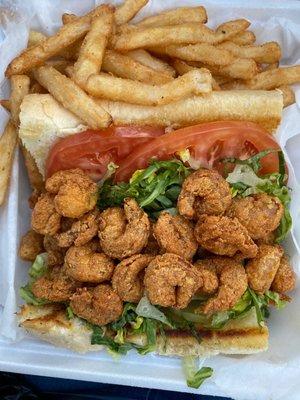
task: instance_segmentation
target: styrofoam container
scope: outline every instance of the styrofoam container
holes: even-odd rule
[[[248,356],[219,356],[203,361],[205,365],[214,368],[214,376],[210,379],[198,390],[187,388],[181,368],[181,361],[177,358],[168,358],[154,355],[140,356],[132,352],[117,362],[104,352],[83,355],[59,348],[25,335],[16,325],[16,319],[14,313],[21,301],[18,295],[18,288],[27,281],[28,264],[18,259],[17,251],[21,235],[28,229],[30,212],[26,201],[30,192],[25,170],[20,155],[16,154],[7,204],[0,211],[0,314],[0,370],[57,377],[197,393],[226,396],[244,400],[279,399],[299,400],[300,396],[300,302],[299,289],[296,289],[294,302],[280,313],[274,312],[268,324],[271,332],[269,352]],[[141,17],[170,7],[204,4],[207,8],[210,27],[226,20],[244,17],[254,22],[253,29],[257,34],[258,42],[276,40],[283,46],[283,62],[287,64],[300,63],[300,2],[296,1],[200,1],[194,0],[176,1],[168,0],[164,1],[152,0],[142,12]],[[83,13],[94,6],[96,2],[89,0],[83,2],[79,0],[29,0],[23,4],[21,0],[0,0],[0,82],[8,62],[25,46],[29,25],[51,34],[60,24],[60,17],[63,12]],[[291,167],[290,185],[293,189],[293,198],[291,210],[294,220],[294,230],[285,243],[296,271],[299,275],[299,253],[297,243],[300,243],[299,204],[300,154],[300,112],[296,104],[284,111],[284,118],[277,138],[284,147],[295,169],[295,176]],[[0,91],[0,97],[8,95],[8,83],[3,81]],[[0,109],[0,127],[3,127],[8,117],[7,113]],[[299,87],[295,86],[298,102],[300,93]]]

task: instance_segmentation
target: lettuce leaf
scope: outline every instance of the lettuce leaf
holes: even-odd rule
[[[187,383],[188,386],[194,388],[198,389],[203,383],[205,380],[211,377],[213,373],[213,369],[209,367],[203,367],[198,370],[197,369],[196,365],[197,361],[197,357],[188,356],[183,358],[182,364],[184,373],[186,377]]]

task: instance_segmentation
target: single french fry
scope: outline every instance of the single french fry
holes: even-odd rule
[[[30,83],[30,78],[25,75],[13,75],[11,78],[11,93],[10,100],[11,116],[11,120],[14,125],[18,128],[19,122],[19,117],[20,107],[24,97],[29,93]]]
[[[283,104],[282,95],[279,91],[262,91],[243,90],[239,91],[214,91],[209,94],[200,96],[194,96],[161,106],[149,106],[135,105],[127,103],[102,100],[96,101],[111,114],[115,125],[138,125],[161,126],[165,127],[170,125],[181,126],[188,126],[200,123],[225,120],[248,121],[256,123],[271,132],[276,129],[281,120],[282,108]]]
[[[10,100],[5,99],[1,99],[3,100],[0,100],[0,105],[5,108],[8,112],[11,112]]]
[[[247,88],[252,89],[257,89],[270,90],[278,87],[284,85],[288,85],[300,82],[300,65],[296,65],[294,66],[274,69],[265,71],[258,74],[248,81],[246,83]]]
[[[65,25],[57,31],[57,33],[38,44],[25,50],[10,63],[6,71],[6,76],[9,77],[15,74],[20,74],[32,69],[43,64],[47,60],[53,56],[59,54],[64,49],[75,42],[86,34],[89,29],[92,18],[101,15],[103,11],[111,7],[107,5],[101,5],[85,16],[81,17],[70,23]]]
[[[193,22],[206,23],[207,21],[207,14],[205,9],[202,5],[197,7],[183,7],[172,9],[150,17],[144,19],[134,26],[141,27],[153,27],[171,25],[175,25],[185,23]]]
[[[161,46],[148,49],[155,53],[162,54],[188,61],[199,61],[205,63],[209,65],[227,65],[234,62],[236,58],[230,51],[222,49],[207,43],[197,43],[197,44],[182,46],[184,45],[179,45]]]
[[[106,74],[92,75],[88,80],[86,87],[87,92],[94,96],[116,101],[125,101],[129,103],[147,105],[153,105],[166,104],[188,96],[203,93],[208,93],[212,90],[211,81],[211,75],[209,71],[205,70],[195,70],[177,78],[170,82],[160,86],[154,86],[139,82],[134,81],[127,79],[117,78]]]
[[[37,165],[34,159],[30,153],[25,147],[25,146],[21,144],[21,148],[24,160],[25,165],[27,170],[29,181],[32,188],[40,192],[44,189],[44,181],[42,176],[38,169]]]
[[[116,25],[120,25],[126,23],[132,19],[148,2],[148,0],[125,0],[123,4],[116,9],[115,14],[115,21]]]
[[[295,94],[293,90],[290,86],[286,85],[283,85],[277,88],[280,90],[283,96],[283,103],[284,107],[286,107],[294,103],[295,103]]]
[[[232,21],[227,23],[223,30],[218,28],[215,32],[203,24],[197,23],[189,23],[177,25],[158,27],[154,27],[139,29],[130,32],[115,36],[112,42],[115,49],[121,51],[126,51],[138,48],[164,46],[174,44],[194,44],[199,42],[203,42],[212,44],[219,43],[232,37],[249,26],[249,22],[241,19],[241,20]]]
[[[191,71],[199,68],[192,66],[187,63],[183,61],[178,59],[174,59],[172,63],[173,66],[178,74],[179,75],[183,75]],[[212,76],[212,89],[215,90],[221,90],[220,86],[218,84]]]
[[[176,74],[174,69],[166,62],[162,60],[151,55],[150,53],[143,49],[138,49],[127,52],[126,55],[140,63],[151,68],[156,71],[169,75],[171,77],[175,77]]]
[[[121,54],[116,52],[112,50],[106,50],[103,61],[102,66],[102,70],[106,72],[110,73],[118,77],[135,80],[143,82],[154,85],[160,85],[168,82],[173,80],[172,76],[162,72],[157,71],[136,61],[132,58],[131,58],[126,54]]]
[[[103,108],[97,105],[92,98],[87,95],[83,90],[70,79],[58,72],[55,68],[47,66],[38,68],[35,72],[35,78],[41,85],[47,89],[52,96],[66,108],[76,115],[91,128],[96,129],[106,128],[111,122],[111,117]]]
[[[100,72],[103,58],[108,39],[112,31],[114,12],[110,7],[103,10],[101,15],[97,17],[92,21],[90,30],[87,34],[82,45],[77,62],[74,65],[74,79],[79,86],[84,87],[87,80],[90,75]]]
[[[223,49],[227,50],[237,57],[242,58],[249,58],[259,63],[273,63],[279,61],[281,57],[281,48],[277,42],[271,42],[265,43],[261,45],[248,45],[240,46],[228,41],[223,43],[222,43],[217,46],[218,49]]]
[[[236,79],[250,79],[257,74],[257,65],[254,60],[250,59],[241,59],[239,58],[234,60],[231,64],[225,66],[209,65],[202,63],[198,63],[200,67],[208,68],[213,75],[217,75],[226,76]]]
[[[250,45],[255,43],[256,39],[255,34],[251,31],[243,31],[245,32],[241,32],[235,36],[230,39],[230,41],[236,44],[241,46],[246,45]]]
[[[14,153],[17,141],[17,130],[15,126],[12,121],[9,121],[0,139],[0,207],[4,203],[8,187],[9,187],[9,183],[14,156]]]

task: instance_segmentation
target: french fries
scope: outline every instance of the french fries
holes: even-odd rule
[[[197,7],[185,7],[173,9],[163,12],[157,15],[152,16],[144,19],[134,26],[141,27],[153,27],[169,25],[174,25],[191,22],[207,23],[207,14],[205,9],[202,5]]]
[[[281,59],[281,51],[280,47],[277,42],[269,42],[262,45],[248,45],[240,46],[230,41],[219,44],[217,47],[219,49],[223,49],[227,50],[232,54],[237,57],[242,58],[249,58],[259,63],[274,63]]]
[[[30,84],[30,80],[28,76],[24,75],[13,75],[11,78],[11,95],[10,100],[11,120],[17,129],[18,128],[19,122],[19,118],[20,106],[22,102],[24,97],[29,93]]]
[[[257,69],[257,65],[254,60],[250,59],[235,59],[231,64],[223,66],[219,66],[215,65],[214,66],[201,63],[197,66],[208,68],[214,76],[215,75],[227,76],[235,79],[250,79],[256,75],[258,71]]]
[[[4,203],[9,183],[11,172],[14,156],[14,152],[17,141],[17,130],[13,122],[9,121],[0,139],[0,207]]]
[[[167,26],[138,29],[116,36],[112,42],[115,50],[124,51],[132,50],[137,48],[161,46],[186,43],[193,44],[200,42],[215,44],[229,39],[234,36],[239,32],[245,30],[249,25],[249,21],[241,19],[234,21],[230,21],[225,24],[222,24],[222,28],[218,27],[215,32],[203,24],[195,22],[178,25]]]
[[[115,16],[115,22],[118,26],[119,25],[126,23],[132,19],[140,10],[142,8],[148,3],[148,0],[125,0],[123,4],[119,7],[116,9]]]
[[[90,127],[94,129],[99,129],[107,127],[111,122],[111,118],[109,114],[90,97],[78,86],[70,79],[60,73],[54,68],[50,66],[45,66],[37,69],[34,75],[36,80],[52,94],[63,106],[71,111]]]
[[[112,8],[105,8],[101,14],[92,21],[90,30],[86,36],[81,47],[78,59],[74,66],[74,79],[80,87],[84,87],[89,76],[96,73],[100,72],[102,61],[107,43],[112,30],[114,14]]]
[[[245,32],[241,32],[235,36],[230,39],[230,41],[236,44],[241,46],[246,45],[250,45],[256,42],[256,37],[254,33],[250,31],[243,31]]]
[[[247,88],[252,89],[259,89],[268,90],[276,88],[283,85],[288,85],[293,84],[300,81],[300,65],[295,66],[268,70],[260,73],[255,76],[249,81],[246,84]]]
[[[36,45],[27,49],[23,52],[10,63],[6,71],[6,76],[9,77],[15,74],[21,74],[38,66],[43,64],[47,60],[53,56],[59,54],[61,50],[62,50],[84,36],[88,32],[92,18],[101,15],[103,11],[111,7],[106,5],[101,5],[88,14],[75,20],[59,29],[56,34],[47,38],[47,39]]]
[[[208,93],[212,90],[211,81],[211,75],[209,71],[205,70],[194,70],[170,82],[160,86],[154,86],[126,79],[118,78],[111,76],[107,74],[93,75],[88,79],[85,90],[93,96],[116,101],[126,101],[133,104],[154,105],[166,104],[191,95],[195,95],[203,93]]]
[[[142,64],[143,65],[147,66],[156,71],[166,74],[171,77],[175,77],[176,73],[174,69],[166,62],[162,60],[152,56],[149,52],[143,49],[138,49],[127,52],[126,55]]]
[[[103,61],[102,66],[102,70],[106,72],[111,73],[118,77],[130,79],[139,81],[154,85],[160,85],[168,82],[174,79],[171,75],[164,72],[160,72],[142,64],[125,54],[124,55],[116,52],[112,50],[106,50]]]

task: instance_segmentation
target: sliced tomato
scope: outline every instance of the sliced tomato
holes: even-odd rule
[[[114,162],[117,164],[139,146],[147,144],[151,140],[164,134],[164,130],[160,128],[146,127],[133,127],[111,127],[102,131],[89,130],[58,140],[54,145],[50,151],[46,163],[46,173],[47,177],[51,176],[56,171],[74,168],[80,168],[89,174],[93,179],[98,180],[104,175],[110,162]]]
[[[146,167],[150,159],[155,158],[160,160],[172,158],[177,152],[188,148],[194,162],[199,166],[220,169],[224,165],[219,161],[226,157],[232,157],[244,159],[266,149],[280,149],[279,145],[270,134],[259,126],[249,122],[225,121],[201,124],[177,130],[159,137],[138,148],[121,162],[120,168],[117,170],[115,178],[117,182],[124,181],[128,181],[135,170]],[[262,159],[262,164],[261,173],[270,173],[278,170],[278,161],[276,153],[271,153]]]

